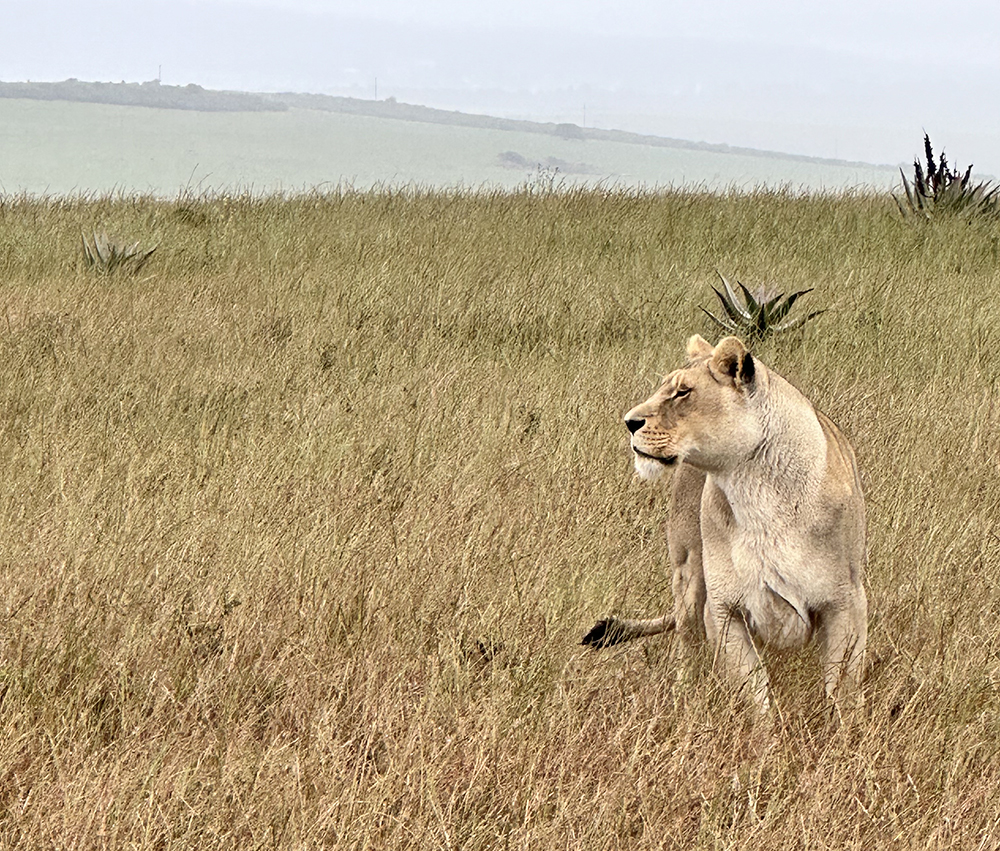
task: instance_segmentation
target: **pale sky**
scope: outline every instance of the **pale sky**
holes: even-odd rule
[[[5,0],[0,75],[3,81],[77,79],[139,82],[161,76],[163,83],[259,91],[303,91],[401,100],[449,109],[640,131],[681,138],[878,163],[906,163],[920,152],[924,129],[957,165],[975,164],[975,173],[1000,174],[1000,3],[963,0],[946,4],[916,1],[710,0],[616,0],[499,0],[88,0]]]

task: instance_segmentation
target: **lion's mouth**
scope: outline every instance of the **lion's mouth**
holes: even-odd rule
[[[633,450],[637,456],[657,462],[665,466],[672,466],[678,461],[678,456],[659,457],[648,454],[632,446]]]

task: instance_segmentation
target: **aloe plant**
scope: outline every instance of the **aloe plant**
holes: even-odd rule
[[[156,249],[156,246],[148,249],[140,249],[138,241],[130,245],[116,240],[109,239],[106,233],[94,233],[89,241],[86,234],[82,234],[83,256],[87,267],[108,275],[119,271],[132,275],[137,274],[145,265]]]
[[[725,277],[718,273],[724,290],[712,287],[722,306],[724,313],[720,318],[702,307],[702,311],[725,332],[741,337],[751,343],[759,342],[770,336],[798,328],[825,311],[820,310],[792,319],[786,318],[799,298],[812,291],[812,288],[798,291],[788,295],[782,292],[772,294],[760,286],[754,294],[743,284],[737,281],[737,285],[742,295],[738,295],[736,291]]]
[[[893,196],[903,217],[916,217],[927,219],[938,213],[956,215],[997,215],[1000,211],[1000,199],[997,195],[999,187],[986,180],[973,185],[971,178],[972,165],[964,172],[950,167],[942,150],[936,163],[929,135],[924,133],[924,150],[927,167],[922,167],[918,159],[913,160],[914,172],[912,186],[900,169],[905,197],[902,201],[898,195]]]

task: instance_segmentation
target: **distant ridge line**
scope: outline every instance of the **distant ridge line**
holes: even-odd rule
[[[896,166],[818,157],[715,143],[699,142],[627,131],[587,128],[571,123],[540,122],[445,110],[426,106],[398,102],[393,98],[373,100],[322,94],[296,93],[257,93],[206,89],[195,84],[180,86],[164,85],[157,80],[138,83],[88,82],[71,78],[61,82],[0,82],[0,98],[67,101],[153,108],[217,112],[271,112],[306,109],[397,120],[475,128],[536,133],[581,141],[594,140],[792,161],[822,165],[896,171]]]
[[[717,153],[782,159],[815,164],[882,169],[895,172],[898,166],[867,163],[734,146],[723,143],[699,142],[627,131],[586,128],[571,123],[537,122],[520,119],[508,119],[473,113],[466,113],[398,102],[391,98],[384,101],[376,101],[320,94],[260,93],[260,97],[293,107],[357,114],[413,121],[546,134],[582,140],[598,140]]]

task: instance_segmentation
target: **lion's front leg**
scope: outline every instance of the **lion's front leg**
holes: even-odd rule
[[[706,591],[702,560],[701,505],[706,473],[682,462],[675,473],[667,529],[667,543],[672,572],[672,588],[674,604],[674,617],[680,639],[689,653],[702,644],[705,637],[705,615]]]
[[[766,670],[750,634],[744,612],[737,610],[716,611],[710,604],[706,621],[709,639],[715,648],[715,660],[717,669],[722,671],[738,687],[747,691],[762,714],[770,712],[770,685]]]
[[[853,605],[840,608],[831,608],[821,613],[817,624],[816,639],[819,647],[826,693],[835,706],[847,705],[845,701],[860,699],[867,635],[867,602],[862,588],[859,599]]]

